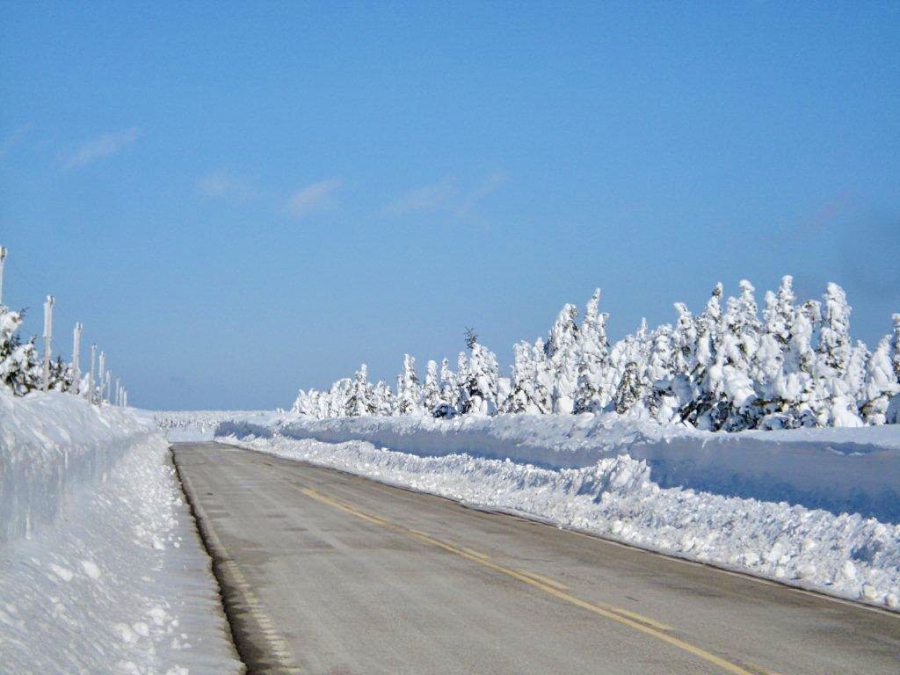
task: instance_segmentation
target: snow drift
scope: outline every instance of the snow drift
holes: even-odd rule
[[[168,445],[151,424],[131,411],[107,406],[100,408],[72,395],[35,393],[16,399],[0,388],[0,635],[0,663],[6,673],[114,673],[185,675],[190,672],[238,673],[242,665],[235,660],[209,561],[200,543],[168,457]]]
[[[686,427],[628,420],[615,415],[500,415],[492,418],[473,416],[444,421],[421,417],[363,417],[321,420],[272,414],[240,416],[220,424],[215,435],[253,435],[261,438],[275,434],[294,439],[311,439],[332,443],[360,440],[397,451],[423,456],[438,456],[464,453],[474,457],[505,459],[552,469],[591,467],[603,459],[623,455],[646,462],[652,471],[653,480],[662,487],[682,487],[729,496],[786,502],[832,511],[857,513],[892,522],[900,522],[900,427],[890,426],[847,429],[807,429],[729,433],[704,432]]]

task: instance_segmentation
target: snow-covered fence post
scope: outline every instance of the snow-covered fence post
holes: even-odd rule
[[[82,323],[76,322],[74,327],[73,336],[72,367],[72,393],[78,395],[80,391],[80,342],[82,330]]]
[[[94,393],[94,379],[96,356],[96,344],[92,344],[90,348],[90,370],[88,378],[88,384],[86,394],[86,396],[89,402],[93,403]]]
[[[127,390],[123,386],[122,401],[122,407],[128,408],[128,394]]]
[[[103,401],[103,392],[105,384],[104,378],[106,373],[105,363],[106,359],[105,351],[101,351],[99,358],[98,383],[97,390],[98,388],[98,405],[102,405]]]
[[[54,302],[54,296],[48,295],[44,305],[44,330],[43,334],[44,342],[43,375],[43,390],[48,392],[50,385],[51,344],[52,338],[52,313]]]
[[[7,248],[0,246],[0,305],[2,305],[3,295],[3,275],[4,263],[7,253]]]
[[[120,406],[120,378],[116,377],[115,381],[114,400],[116,407]]]

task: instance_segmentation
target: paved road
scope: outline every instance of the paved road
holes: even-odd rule
[[[193,443],[174,445],[176,463],[210,545],[239,648],[250,673],[417,674],[591,673],[629,675],[706,673],[812,675],[856,673],[897,675],[900,670],[900,617],[645,552],[515,517],[469,509],[447,500],[390,487],[347,474],[222,445]]]

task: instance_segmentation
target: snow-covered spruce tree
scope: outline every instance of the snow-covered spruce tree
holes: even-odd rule
[[[625,367],[622,378],[619,384],[614,397],[614,409],[618,414],[623,415],[638,407],[647,384],[641,376],[639,365],[634,361],[629,361]]]
[[[893,367],[896,378],[900,381],[900,313],[895,313],[892,315],[893,325],[893,335],[891,340],[892,360]]]
[[[646,320],[642,318],[642,323],[635,333],[626,337],[614,345],[610,353],[610,370],[617,378],[613,399],[609,407],[621,414],[628,413],[641,417],[647,409],[647,402],[650,392],[650,383],[645,374],[649,360],[650,344],[646,328]]]
[[[352,382],[350,378],[341,378],[333,384],[328,393],[327,400],[327,414],[323,417],[330,418],[338,418],[346,415],[347,404],[352,386]]]
[[[345,415],[350,417],[369,416],[376,412],[373,389],[367,378],[367,364],[362,364],[355,374],[353,381],[349,390],[349,394],[345,406]]]
[[[766,306],[763,312],[764,326],[759,341],[759,346],[751,361],[751,374],[757,394],[756,409],[762,426],[781,426],[781,420],[789,411],[790,403],[785,397],[786,386],[785,379],[785,357],[791,341],[791,328],[795,310],[791,276],[783,276],[777,294],[767,290],[765,297]]]
[[[758,318],[755,314],[756,305],[752,297],[753,288],[748,282],[742,281],[742,299],[728,298],[725,312],[720,316],[715,339],[715,361],[707,370],[708,387],[711,398],[707,412],[708,429],[734,431],[754,427],[755,417],[752,405],[755,401],[756,395],[750,375],[750,359],[757,346],[758,338]]]
[[[512,388],[510,394],[505,398],[500,407],[500,412],[514,414],[538,414],[544,412],[538,403],[535,391],[537,376],[533,354],[532,345],[526,341],[522,341],[514,345],[514,363],[512,369]]]
[[[454,417],[458,414],[456,403],[459,397],[459,387],[456,374],[451,370],[448,358],[443,358],[440,371],[440,383],[441,401],[433,413],[435,417],[450,419]]]
[[[403,371],[397,378],[397,390],[395,404],[397,414],[402,415],[417,415],[421,413],[420,400],[420,385],[415,369],[415,358],[405,353],[404,358]]]
[[[844,290],[836,284],[829,282],[824,296],[822,323],[816,350],[816,359],[814,376],[816,392],[812,405],[820,426],[862,426],[858,412],[856,394],[859,390],[859,372],[853,374],[853,381],[848,380],[848,370],[853,349],[849,331],[849,318],[851,311]]]
[[[553,412],[554,375],[550,361],[546,354],[545,346],[542,339],[538,338],[532,347],[532,360],[535,373],[533,391],[534,403],[541,414],[549,414]]]
[[[389,385],[381,379],[376,384],[374,388],[373,394],[375,414],[381,416],[393,416],[395,409],[395,404],[394,395]]]
[[[586,306],[584,319],[577,335],[578,376],[574,407],[574,413],[599,412],[609,401],[609,393],[604,385],[604,372],[609,366],[609,346],[605,326],[608,314],[598,312],[601,289],[597,288]]]
[[[578,311],[574,304],[565,304],[550,330],[549,339],[544,346],[545,352],[549,360],[553,381],[552,398],[553,412],[567,414],[573,411],[578,383],[578,328],[575,321]]]
[[[62,357],[58,355],[56,359],[50,363],[50,372],[49,387],[51,391],[60,392],[68,392],[73,389],[74,375],[71,364],[62,361]]]
[[[471,351],[466,370],[466,379],[461,382],[462,390],[460,398],[462,403],[460,410],[461,414],[492,415],[496,414],[498,410],[498,401],[499,369],[495,355],[487,348],[477,342],[472,344]]]
[[[5,305],[0,305],[0,383],[10,388],[14,395],[23,396],[29,392],[40,387],[40,367],[38,360],[33,338],[26,342],[22,342],[18,334],[18,329],[22,323],[23,313],[11,311]]]
[[[425,380],[420,394],[421,408],[426,415],[432,417],[439,416],[441,412],[440,408],[442,401],[440,382],[438,376],[437,363],[433,360],[429,360],[427,363]]]
[[[704,310],[695,318],[695,327],[697,338],[694,365],[691,375],[692,393],[691,398],[678,414],[682,419],[697,427],[707,429],[714,428],[714,418],[718,417],[716,409],[718,397],[713,390],[716,383],[709,378],[709,371],[716,361],[715,347],[717,335],[717,329],[721,313],[720,299],[722,295],[723,288],[721,283],[717,283],[713,290]]]
[[[885,335],[869,358],[866,369],[865,382],[865,402],[861,407],[860,411],[867,424],[878,425],[885,424],[887,420],[886,415],[891,398],[900,392],[900,383],[894,371],[891,359],[891,353],[890,337]]]
[[[650,387],[647,406],[653,419],[662,424],[667,424],[678,421],[678,411],[682,405],[685,392],[689,395],[689,386],[679,372],[679,353],[676,340],[676,332],[668,323],[658,327],[652,334],[652,340],[648,366],[646,371]]]

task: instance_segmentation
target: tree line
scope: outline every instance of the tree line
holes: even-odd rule
[[[900,410],[900,313],[894,314],[892,330],[872,349],[850,336],[850,308],[843,288],[829,282],[821,300],[797,301],[790,276],[784,276],[777,291],[766,291],[761,314],[750,282],[741,280],[739,296],[724,298],[722,284],[716,284],[703,310],[693,315],[684,303],[675,303],[676,321],[649,330],[644,320],[635,332],[610,345],[606,332],[608,314],[600,311],[600,289],[593,292],[579,324],[577,307],[565,304],[544,339],[516,343],[509,377],[501,376],[496,356],[468,330],[466,351],[459,353],[454,371],[448,359],[428,361],[423,381],[417,374],[413,357],[406,355],[394,388],[382,381],[370,383],[365,364],[352,377],[338,380],[326,391],[300,390],[292,412],[320,419],[374,415],[406,415],[451,418],[462,415],[614,413],[665,424],[686,424],[700,429],[729,431],[808,427],[878,425],[898,421]]]

